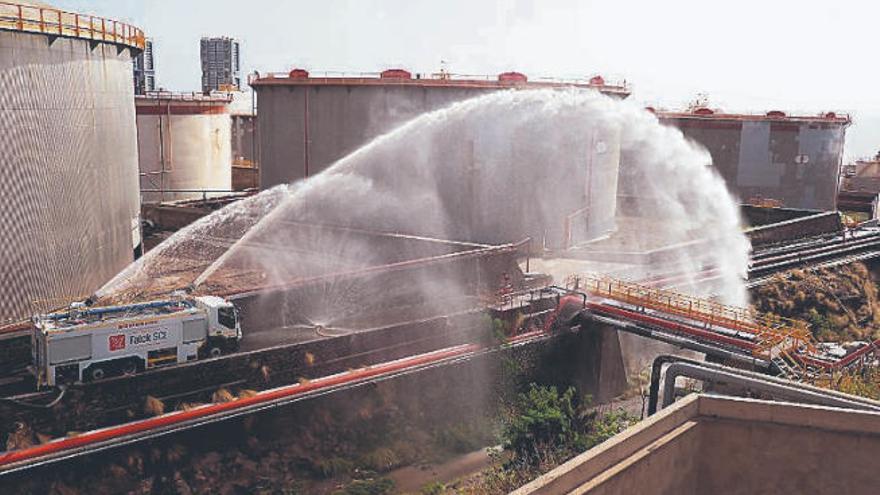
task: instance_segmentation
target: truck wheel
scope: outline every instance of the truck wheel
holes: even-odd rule
[[[106,374],[103,368],[99,367],[94,367],[89,370],[88,376],[91,381],[97,381],[101,380],[105,378]]]
[[[218,346],[214,346],[210,348],[209,353],[209,357],[212,358],[216,358],[221,356],[222,354],[222,349]]]
[[[130,376],[136,374],[138,371],[138,364],[136,360],[130,359],[123,364],[121,368],[122,374],[126,376]]]

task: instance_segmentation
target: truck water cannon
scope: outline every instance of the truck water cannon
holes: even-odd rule
[[[237,350],[242,335],[238,311],[230,301],[214,296],[188,296],[182,292],[174,294],[170,299],[115,306],[91,307],[82,302],[74,303],[65,311],[35,316],[32,341],[34,358],[33,366],[38,386],[54,386],[61,383],[99,380],[109,376],[134,374],[143,370],[222,355]]]

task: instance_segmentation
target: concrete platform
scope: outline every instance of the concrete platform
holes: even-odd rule
[[[709,493],[721,495],[810,493],[815,494],[877,494],[876,460],[880,453],[880,413],[718,396],[692,395],[515,491],[514,495],[549,494],[696,494]]]

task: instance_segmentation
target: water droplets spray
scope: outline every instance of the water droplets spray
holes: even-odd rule
[[[698,239],[706,240],[698,250],[685,250],[673,260],[685,272],[697,273],[711,266],[722,275],[716,289],[727,303],[743,304],[747,300],[741,279],[747,267],[749,244],[741,232],[737,205],[709,164],[709,155],[673,129],[661,126],[652,115],[627,102],[621,102],[587,90],[530,90],[493,93],[423,115],[364,145],[322,173],[292,185],[276,187],[229,206],[181,230],[105,286],[98,295],[131,297],[191,285],[210,287],[214,279],[234,273],[258,273],[267,281],[286,280],[361,268],[422,255],[405,247],[392,247],[368,237],[330,236],[307,226],[317,224],[371,231],[397,232],[454,240],[487,243],[515,242],[530,236],[535,244],[557,252],[634,224],[621,218],[647,218],[654,241],[642,244],[639,232],[632,233],[634,251]],[[326,300],[355,299],[366,295],[347,284],[322,288]]]

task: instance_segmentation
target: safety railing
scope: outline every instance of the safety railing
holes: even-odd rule
[[[499,84],[498,75],[480,74],[462,74],[445,72],[439,73],[414,73],[411,78],[382,78],[380,72],[332,71],[309,71],[307,78],[300,75],[292,76],[290,72],[276,72],[254,73],[249,74],[247,80],[248,84],[261,80],[284,79],[299,79],[313,83],[328,83],[344,79],[348,82],[372,82],[381,81],[388,84],[411,84],[420,82],[445,83],[453,84],[469,82]],[[571,85],[600,87],[606,90],[629,91],[629,86],[624,79],[620,82],[614,81],[602,80],[600,84],[589,78],[563,78],[542,76],[528,78],[528,83],[538,84]]]
[[[652,111],[662,118],[699,118],[733,120],[779,120],[795,122],[829,122],[849,125],[852,121],[852,115],[843,111],[827,111],[819,112],[792,110],[779,114],[768,115],[768,111],[752,109],[744,109],[736,111],[729,111],[714,108],[709,111],[699,109],[689,110],[671,109],[651,106]]]
[[[811,333],[805,323],[755,311],[754,309],[731,306],[669,290],[659,289],[604,276],[587,274],[574,276],[566,284],[595,296],[607,298],[642,308],[650,309],[682,317],[710,325],[747,333],[754,337],[756,346],[754,352],[758,357],[773,358],[783,353],[789,355],[816,354],[816,346]]]
[[[120,44],[134,47],[143,50],[145,43],[144,31],[128,24],[113,20],[90,15],[68,12],[53,8],[0,1],[0,29],[11,30],[92,40]]]
[[[199,92],[183,92],[161,91],[149,91],[142,95],[136,95],[136,99],[141,100],[165,100],[189,102],[230,103],[233,99],[232,93],[222,92],[214,92],[207,94]]]

